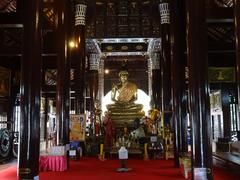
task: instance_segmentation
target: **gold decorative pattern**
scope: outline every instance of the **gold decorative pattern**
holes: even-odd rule
[[[121,46],[121,50],[125,50],[124,51],[128,50],[128,46]]]
[[[235,68],[233,67],[210,67],[209,70],[209,82],[235,82]]]
[[[142,45],[138,45],[134,48],[136,48],[136,50],[142,50],[143,48],[143,46]]]
[[[107,46],[106,49],[108,51],[112,51],[113,50],[113,46]]]

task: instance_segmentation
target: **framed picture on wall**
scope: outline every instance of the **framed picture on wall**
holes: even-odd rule
[[[210,83],[225,82],[233,83],[237,80],[236,79],[235,67],[209,67],[208,70],[208,74],[209,72],[208,76],[209,80]]]
[[[70,115],[70,141],[85,141],[85,135],[86,119],[86,115],[84,114],[79,114],[77,115],[73,114],[75,115]]]
[[[5,97],[9,96],[9,91],[10,81],[11,71],[8,69],[0,66],[0,97]]]

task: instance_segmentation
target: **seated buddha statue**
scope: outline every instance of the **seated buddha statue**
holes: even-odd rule
[[[107,106],[108,112],[116,125],[122,124],[120,125],[124,126],[125,122],[128,121],[134,122],[133,121],[136,117],[141,118],[144,114],[145,113],[141,110],[143,109],[143,105],[141,104],[136,104],[135,102],[137,99],[137,92],[138,88],[135,84],[128,81],[128,75],[129,75],[127,71],[120,71],[119,73],[119,77],[120,83],[118,84],[113,84],[111,94],[111,98],[114,103],[112,104],[108,104]],[[130,124],[130,122],[127,123]]]

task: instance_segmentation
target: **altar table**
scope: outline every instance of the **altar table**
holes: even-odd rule
[[[40,171],[63,171],[67,170],[67,160],[66,155],[60,156],[46,155],[42,156],[41,154],[39,161],[39,167]]]

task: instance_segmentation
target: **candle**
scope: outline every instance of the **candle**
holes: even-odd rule
[[[147,143],[145,143],[144,146],[144,154],[147,155]]]
[[[148,156],[147,147],[148,144],[146,143],[144,143],[144,160],[148,160]]]
[[[104,155],[103,154],[103,144],[100,144],[100,156]]]

